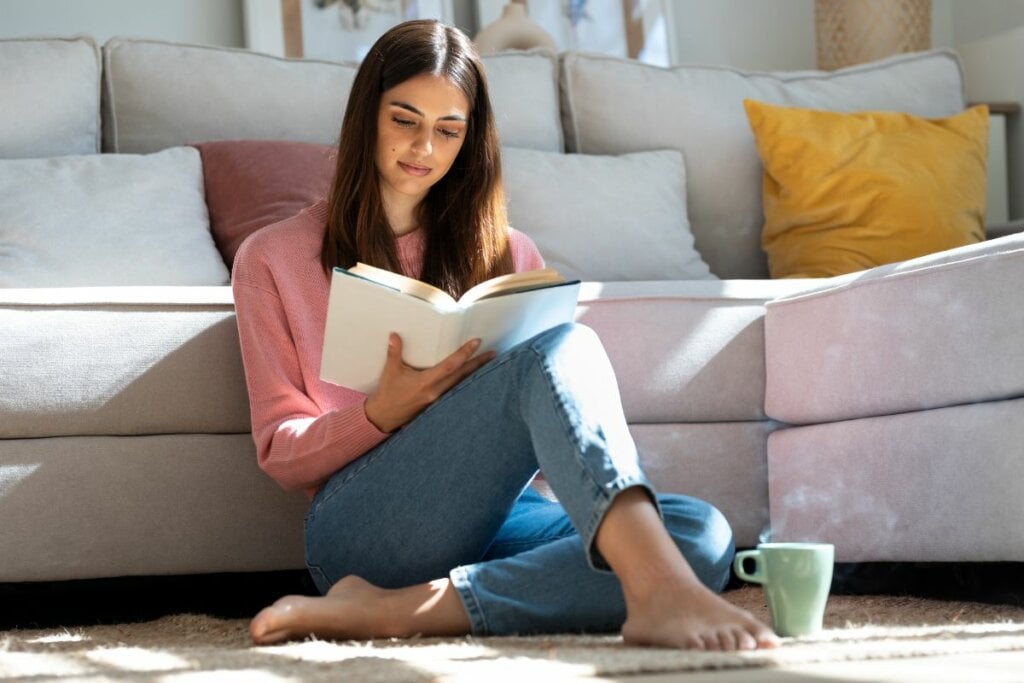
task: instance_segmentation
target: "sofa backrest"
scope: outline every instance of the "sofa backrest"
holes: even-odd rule
[[[763,217],[761,201],[762,168],[742,105],[744,97],[778,104],[844,111],[891,110],[935,118],[953,114],[964,108],[964,80],[959,57],[949,49],[909,54],[833,72],[749,72],[714,66],[680,66],[667,69],[603,55],[533,51],[501,53],[484,57],[502,145],[556,153],[565,151],[593,155],[613,155],[671,148],[683,152],[686,210],[697,251],[715,275],[724,278],[766,278],[767,264],[760,242]],[[100,50],[91,38],[0,40],[0,93],[0,158],[42,157],[103,152],[146,153],[202,141],[246,138],[335,143],[356,64],[278,58],[238,49],[196,46],[141,39],[113,38]],[[629,230],[631,215],[612,216],[616,229]],[[577,196],[564,201],[589,201]]]
[[[903,55],[833,72],[747,72],[730,68],[703,66],[681,66],[668,69],[608,56],[563,53],[560,77],[563,121],[567,151],[589,154],[619,154],[643,150],[673,148],[682,151],[686,168],[688,213],[697,249],[716,275],[725,278],[767,278],[767,265],[760,241],[762,225],[762,168],[741,101],[748,98],[776,104],[839,111],[890,110],[928,117],[944,117],[961,111],[965,103],[962,67],[956,54],[948,49]]]
[[[51,39],[33,38],[0,40],[0,158],[24,158],[97,153],[100,148],[100,51],[93,39],[85,36]]]
[[[337,141],[342,115],[357,68],[355,64],[280,58],[239,49],[196,46],[148,40],[114,38],[103,47],[103,150],[107,152],[145,153],[201,141],[232,139],[277,139],[331,144]],[[543,50],[487,56],[485,61],[497,123],[504,144],[555,152],[563,151],[559,113],[556,56]]]

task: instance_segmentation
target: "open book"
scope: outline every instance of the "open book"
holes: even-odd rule
[[[469,289],[457,300],[438,288],[400,274],[359,263],[349,269],[337,268],[333,270],[326,322],[320,375],[323,380],[367,393],[375,389],[386,360],[389,332],[396,332],[403,340],[403,361],[413,367],[424,368],[434,366],[470,339],[481,338],[480,352],[491,350],[501,353],[547,329],[573,320],[580,286],[579,280],[567,281],[552,269],[525,271],[492,278]]]

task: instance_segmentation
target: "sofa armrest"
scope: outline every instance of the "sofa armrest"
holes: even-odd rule
[[[1024,232],[1024,219],[1016,219],[1004,223],[990,226],[986,226],[985,231],[987,240],[1006,236],[1020,232]]]

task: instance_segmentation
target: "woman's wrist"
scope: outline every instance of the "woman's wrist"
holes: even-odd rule
[[[377,412],[375,404],[371,405],[374,396],[368,396],[364,401],[363,407],[365,416],[368,422],[372,425],[379,431],[383,433],[390,433],[394,429],[389,427],[385,420],[381,419]]]

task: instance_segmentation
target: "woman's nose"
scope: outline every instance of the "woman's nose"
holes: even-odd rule
[[[418,154],[425,156],[432,154],[432,141],[433,131],[428,130],[419,134],[414,141],[413,146],[413,151]]]

